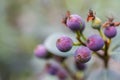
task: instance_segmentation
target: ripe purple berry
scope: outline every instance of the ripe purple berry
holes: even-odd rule
[[[44,45],[39,45],[35,48],[34,53],[36,57],[45,57],[47,54],[47,50]]]
[[[104,31],[105,36],[109,38],[112,38],[116,36],[117,32],[116,28],[113,26],[109,26],[111,27],[106,27]]]
[[[102,49],[103,45],[104,47],[104,42],[102,38],[98,35],[93,35],[89,37],[87,41],[87,47],[90,49],[94,51],[98,51],[98,50]]]
[[[62,52],[66,52],[70,50],[72,48],[73,44],[73,43],[72,39],[66,36],[63,36],[59,38],[56,43],[56,47]]]
[[[74,15],[70,15],[67,19],[66,23],[67,27],[68,27],[73,31],[78,31],[78,30],[82,32],[83,31],[85,27],[85,23],[81,17],[79,15],[73,14]]]
[[[88,47],[82,46],[80,46],[75,52],[75,60],[78,62],[84,63],[88,62],[91,58],[91,51]]]

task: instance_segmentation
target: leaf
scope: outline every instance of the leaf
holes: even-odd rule
[[[60,56],[69,56],[74,55],[74,53],[77,47],[73,47],[70,51],[66,52],[61,52],[57,49],[56,44],[57,39],[61,36],[65,34],[60,33],[56,33],[51,35],[45,40],[45,43],[44,43],[46,47],[48,50],[49,51],[54,54]],[[75,41],[74,39],[73,41]],[[72,38],[72,37],[71,36],[71,38]]]
[[[87,80],[120,80],[120,74],[117,73],[117,72],[107,69],[109,70],[105,69],[101,69],[103,70],[97,70],[91,73],[89,77],[88,76]]]
[[[119,51],[113,52],[112,51],[111,58],[118,62],[120,62],[120,49]]]

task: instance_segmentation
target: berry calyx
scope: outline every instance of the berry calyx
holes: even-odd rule
[[[100,29],[101,25],[101,20],[97,17],[96,17],[94,12],[92,12],[94,11],[90,9],[88,13],[87,22],[90,21],[92,22],[91,27],[92,25],[92,28],[96,29]]]

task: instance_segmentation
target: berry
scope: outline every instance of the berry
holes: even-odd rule
[[[98,51],[98,50],[102,49],[103,45],[104,47],[104,42],[102,38],[98,35],[93,35],[89,37],[87,41],[87,47],[90,49],[94,51]]]
[[[101,25],[101,20],[97,17],[96,17],[94,12],[92,12],[94,11],[90,9],[88,14],[87,21],[87,22],[90,21],[92,22],[91,27],[92,25],[92,28],[96,29],[100,29]]]
[[[67,72],[63,69],[59,69],[58,73],[57,71],[57,75],[59,79],[60,80],[66,80],[67,76]]]
[[[56,47],[62,52],[66,52],[70,50],[72,47],[73,43],[72,39],[66,36],[63,36],[59,38],[56,43]]]
[[[116,28],[113,26],[109,26],[111,27],[106,27],[104,31],[105,36],[109,38],[112,38],[116,36],[117,32]]]
[[[59,69],[60,68],[56,65],[51,63],[49,63],[46,65],[46,69],[48,73],[52,75],[56,75]]]
[[[34,53],[36,57],[45,57],[47,54],[47,50],[44,45],[39,45],[35,48]]]
[[[91,23],[92,28],[96,29],[100,29],[101,25],[101,20],[98,18],[96,16],[94,20],[92,20],[92,25]]]
[[[88,62],[91,58],[91,51],[88,47],[82,46],[80,46],[75,52],[75,60],[78,62],[84,63]]]
[[[86,65],[82,63],[78,62],[75,62],[75,65],[77,69],[82,71],[86,69]]]
[[[81,31],[82,32],[83,31],[85,27],[85,23],[81,17],[79,15],[73,14],[74,15],[70,15],[67,19],[66,23],[67,27],[68,27],[73,31]]]

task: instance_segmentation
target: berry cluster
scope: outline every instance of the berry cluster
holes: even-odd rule
[[[102,23],[101,19],[98,18],[93,10],[89,10],[87,18],[87,22],[91,21],[91,27],[99,32],[99,36],[98,34],[94,34],[88,37],[89,38],[85,37],[83,33],[86,26],[85,27],[85,22],[82,18],[82,17],[76,14],[70,14],[69,10],[68,12],[67,12],[65,17],[62,22],[65,26],[76,34],[76,36],[77,42],[75,42],[69,37],[65,35],[63,35],[57,39],[56,44],[57,49],[60,51],[65,53],[66,52],[71,50],[73,46],[78,46],[78,47],[74,53],[75,65],[77,69],[83,71],[86,67],[86,65],[84,63],[88,62],[91,58],[92,57],[92,53],[95,53],[98,57],[104,61],[104,65],[106,69],[108,66],[108,62],[110,58],[110,56],[108,52],[110,46],[111,40],[111,39],[115,37],[117,33],[117,31],[116,27],[120,25],[120,22],[116,22],[112,21],[115,19],[112,17],[108,17],[108,20],[106,22]],[[63,57],[55,55],[47,54],[49,53],[46,48],[45,46],[40,44],[40,45],[37,46],[34,51],[35,56],[39,58],[53,58],[59,63],[63,64],[66,57]],[[56,75],[58,76],[60,80],[65,80],[67,76],[67,72],[64,69],[57,65],[52,63],[48,63],[45,68],[48,73],[52,75]],[[74,75],[73,78],[74,80]]]
[[[89,10],[88,16],[87,18],[87,22],[90,21],[91,21],[92,25],[91,23],[92,28],[98,30],[100,34],[100,35],[95,34],[90,36],[91,37],[86,38],[83,33],[83,32],[85,28],[85,21],[81,18],[82,17],[76,14],[70,14],[69,10],[66,14],[66,17],[64,18],[62,22],[64,23],[66,27],[67,27],[71,30],[76,33],[76,40],[77,38],[78,42],[73,42],[71,38],[67,36],[62,36],[58,39],[56,43],[56,47],[62,52],[66,52],[70,50],[73,46],[79,46],[76,50],[74,56],[76,61],[81,63],[85,63],[89,61],[91,58],[92,52],[96,53],[96,54],[106,62],[106,64],[105,62],[106,66],[109,58],[108,52],[107,54],[108,49],[111,39],[112,38],[116,36],[117,32],[116,28],[115,27],[120,25],[120,22],[113,22],[114,18],[112,17],[113,18],[108,17],[108,21],[106,21],[103,25],[102,22],[98,17],[97,18],[94,12],[92,11],[94,10]],[[99,54],[98,51],[100,50],[104,51],[104,55]],[[105,29],[104,30],[104,31],[101,30]],[[108,58],[105,58],[106,57]]]

